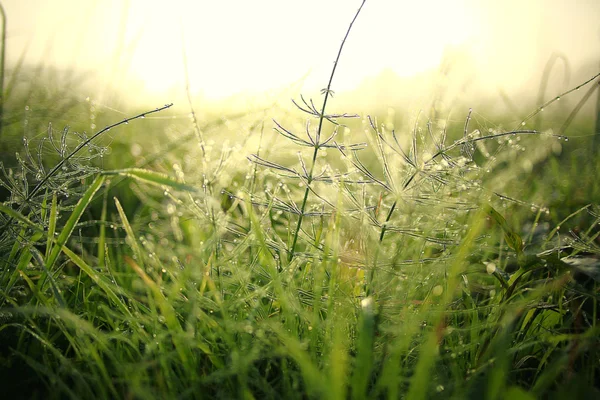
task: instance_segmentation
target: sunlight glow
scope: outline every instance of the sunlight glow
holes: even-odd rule
[[[26,51],[26,61],[91,71],[112,87],[161,93],[181,92],[186,86],[184,55],[185,50],[191,92],[210,99],[224,98],[237,93],[254,93],[282,88],[301,80],[303,90],[319,90],[327,80],[340,42],[361,0],[307,0],[303,1],[255,0],[194,1],[116,0],[85,2],[74,0],[7,0],[9,62],[14,63]],[[491,87],[513,85],[517,86],[540,75],[545,62],[553,52],[561,52],[575,65],[590,59],[600,51],[600,37],[595,16],[600,16],[600,2],[586,1],[522,1],[431,0],[411,1],[380,0],[368,1],[348,40],[334,84],[336,92],[353,89],[367,78],[389,71],[400,77],[410,77],[428,70],[435,70],[448,55],[464,56],[468,74],[478,70],[482,83]]]
[[[178,7],[166,6],[145,7],[145,14],[133,14],[129,16],[128,32],[132,38],[136,31],[145,29],[144,38],[137,46],[130,65],[132,73],[144,82],[149,90],[163,90],[172,85],[181,85],[183,80],[182,46],[185,42],[189,75],[192,88],[202,91],[206,97],[222,97],[241,91],[258,91],[283,86],[299,79],[308,73],[307,84],[321,85],[326,79],[338,46],[356,7],[349,7],[347,1],[307,1],[292,3],[270,0],[252,2],[210,2],[179,1]],[[336,87],[341,90],[350,88],[364,78],[379,73],[383,65],[402,76],[409,76],[438,65],[446,47],[464,45],[475,33],[477,27],[470,13],[448,2],[375,2],[366,7],[348,42]],[[143,8],[142,0],[133,0],[130,8]],[[434,6],[440,11],[432,15],[427,11]]]

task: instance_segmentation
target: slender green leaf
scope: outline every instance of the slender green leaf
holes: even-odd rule
[[[52,244],[54,239],[54,237],[56,230],[56,226],[58,214],[57,199],[56,193],[52,198],[51,208],[50,212],[48,229],[48,233],[46,251],[45,257],[47,260],[52,248]]]
[[[361,399],[366,398],[373,365],[373,348],[375,336],[376,322],[376,313],[377,313],[375,301],[372,297],[367,297],[361,301],[361,309],[358,340],[357,345],[356,365],[352,382],[352,399]]]
[[[127,315],[131,316],[131,314],[127,307],[115,293],[110,286],[110,284],[105,281],[100,274],[91,267],[80,257],[75,253],[65,246],[63,246],[62,249],[63,253],[76,265],[95,282],[119,308],[121,310]]]
[[[50,282],[51,287],[55,298],[58,302],[61,307],[65,308],[67,307],[66,303],[56,282],[53,276],[47,268],[41,254],[35,247],[31,246],[31,253],[36,261],[46,274]]]
[[[143,255],[141,251],[140,247],[136,239],[134,232],[122,207],[118,199],[114,197],[115,204],[124,228],[126,232],[129,243],[133,251],[139,262],[143,259]]]
[[[102,268],[105,264],[105,254],[106,232],[107,210],[108,197],[108,193],[109,189],[107,184],[103,198],[102,208],[100,220],[99,233],[99,237],[97,251],[98,265]]]
[[[501,228],[504,234],[504,237],[509,247],[516,251],[517,255],[521,254],[523,250],[523,241],[520,235],[510,228],[509,224],[508,224],[503,216],[495,210],[492,206],[488,204],[485,207],[486,212],[496,221]]]
[[[93,199],[93,196],[103,183],[106,178],[103,176],[98,176],[88,188],[76,205],[70,216],[59,235],[53,248],[46,260],[46,267],[51,271],[62,249],[62,247],[70,237],[81,216]]]
[[[33,222],[28,218],[24,216],[19,212],[15,210],[0,203],[0,212],[2,212],[10,217],[11,217],[33,229],[39,231],[44,232],[44,228]]]
[[[141,181],[161,187],[170,187],[177,190],[195,192],[199,190],[191,185],[188,185],[164,174],[158,172],[137,168],[127,168],[129,169],[124,169],[108,171],[104,171],[102,175],[117,175],[129,177]]]

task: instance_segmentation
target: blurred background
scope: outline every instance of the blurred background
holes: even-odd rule
[[[286,99],[302,93],[318,96],[318,90],[326,85],[335,55],[349,22],[360,4],[360,0],[254,0],[176,0],[169,2],[154,0],[6,0],[2,2],[7,16],[7,66],[9,75],[16,68],[43,66],[56,72],[57,79],[79,79],[73,89],[80,98],[91,97],[102,103],[143,105],[170,102],[186,106],[186,69],[191,96],[211,104],[224,104],[234,98],[261,98],[278,95],[293,86],[292,92],[284,95]],[[432,91],[443,92],[448,105],[485,102],[486,107],[518,107],[535,101],[545,68],[551,63],[546,91],[551,96],[592,76],[600,70],[600,0],[533,0],[523,1],[425,0],[421,1],[375,0],[368,1],[347,42],[333,86],[358,113],[374,107],[406,106],[417,109],[429,103]]]

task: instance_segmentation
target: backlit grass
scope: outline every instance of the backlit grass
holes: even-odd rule
[[[328,113],[327,106],[334,84],[335,68],[319,100],[299,96],[291,106],[300,109],[303,118],[250,111],[217,119],[167,124],[149,117],[168,113],[168,106],[116,119],[89,135],[52,126],[35,129],[20,148],[18,159],[3,159],[2,184],[6,195],[0,207],[0,373],[4,393],[23,398],[355,398],[593,398],[598,396],[599,351],[598,304],[600,210],[597,157],[568,150],[568,130],[556,134],[529,128],[540,112],[538,108],[513,127],[492,123],[476,110],[466,110],[464,120],[433,121],[416,115],[411,128],[397,132],[374,116]],[[52,102],[35,104],[51,119]],[[335,65],[343,68],[343,41]],[[129,132],[131,141],[122,140],[117,132]],[[242,140],[221,140],[236,133]],[[146,133],[154,127],[165,135]],[[582,84],[598,84],[598,76]],[[550,112],[554,100],[543,106]]]

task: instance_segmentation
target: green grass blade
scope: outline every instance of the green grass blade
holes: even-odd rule
[[[498,212],[489,204],[484,206],[485,210],[496,222],[501,228],[504,234],[504,237],[508,245],[519,255],[523,252],[523,241],[520,235],[513,230],[509,225],[503,216]]]
[[[110,286],[102,277],[102,276],[86,263],[82,258],[65,246],[63,246],[62,249],[63,253],[76,265],[93,280],[96,285],[105,292],[107,296],[111,299],[124,314],[131,316],[131,314],[127,307],[115,293]]]
[[[125,255],[125,261],[143,281],[149,289],[152,296],[165,320],[166,325],[173,336],[173,342],[175,345],[177,353],[184,364],[188,364],[191,358],[186,351],[189,347],[185,343],[183,339],[183,329],[177,317],[177,314],[172,305],[165,297],[160,288],[146,273],[138,263],[144,259],[139,245],[135,239],[134,232],[129,222],[119,201],[115,197],[115,203],[122,223],[129,239],[130,244],[134,253],[138,260],[137,261]]]
[[[168,187],[178,190],[192,192],[198,191],[198,189],[190,185],[188,185],[164,174],[144,169],[136,168],[127,168],[129,169],[124,169],[108,171],[104,171],[103,174],[107,176],[116,175],[128,177],[147,183],[161,187],[161,188]]]
[[[52,246],[53,241],[56,230],[56,226],[58,214],[57,199],[56,193],[52,198],[51,208],[50,210],[48,230],[47,243],[46,249],[45,258],[48,259]]]
[[[93,199],[94,195],[103,183],[106,177],[102,176],[98,176],[91,184],[78,202],[58,237],[55,244],[46,260],[46,267],[51,271],[62,249],[62,247],[70,237],[75,227],[82,215]]]
[[[419,347],[419,355],[414,374],[411,379],[407,400],[419,400],[427,397],[432,368],[439,357],[439,347],[446,322],[446,317],[444,313],[440,311],[435,317],[434,326],[434,330],[428,333],[424,341]],[[439,307],[443,310],[452,301],[455,296],[455,289],[459,284],[459,277],[464,270],[465,266],[465,261],[474,245],[475,240],[483,229],[485,220],[484,216],[485,210],[481,210],[471,218],[470,230],[468,231],[456,253],[456,257],[448,270],[445,288],[441,296]],[[424,316],[429,312],[429,307],[426,303],[421,309]]]
[[[135,237],[134,232],[124,211],[118,199],[114,197],[115,204],[120,218],[123,224],[130,246],[133,251],[135,256],[138,260],[138,262],[142,262],[143,258],[143,255],[141,251],[140,247]]]
[[[108,193],[109,189],[106,186],[105,192],[103,198],[102,208],[100,220],[99,233],[99,238],[98,242],[97,253],[98,264],[101,268],[105,266],[105,255],[106,233],[107,207]]]
[[[33,257],[39,265],[44,271],[50,282],[51,288],[55,298],[60,306],[63,308],[67,307],[66,303],[56,282],[53,276],[48,269],[43,258],[41,254],[35,247],[31,246],[31,253]]]
[[[366,398],[373,365],[373,346],[375,337],[376,321],[376,313],[377,313],[375,301],[373,297],[367,297],[361,301],[361,312],[358,336],[356,362],[352,384],[352,399],[361,399]]]
[[[15,241],[8,256],[2,263],[2,277],[0,281],[0,284],[4,284],[6,278],[10,271],[10,267],[11,267],[17,255],[21,249],[20,243],[19,241]],[[25,227],[22,227],[19,234],[20,238],[24,235],[25,231]]]
[[[30,219],[24,216],[19,212],[15,210],[0,203],[0,212],[1,212],[29,227],[39,232],[44,232],[44,229],[40,226],[31,221]]]
[[[161,313],[165,319],[165,323],[173,337],[173,342],[177,352],[184,365],[189,364],[190,357],[186,350],[189,350],[189,344],[186,344],[183,338],[183,328],[177,317],[176,312],[171,303],[164,296],[160,288],[144,271],[134,260],[127,256],[125,256],[125,261],[143,281],[150,290],[159,308]]]

